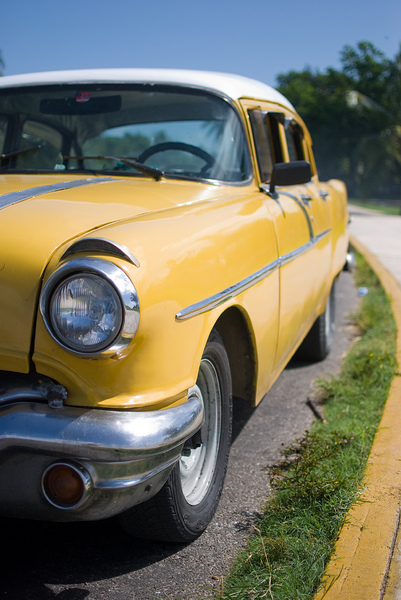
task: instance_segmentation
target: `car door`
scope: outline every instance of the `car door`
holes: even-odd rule
[[[327,206],[327,195],[329,194],[321,189],[316,175],[312,172],[312,179],[304,185],[299,187],[300,197],[308,213],[311,223],[314,238],[319,239],[327,234],[330,229],[330,212]],[[311,164],[314,171],[315,169],[313,157],[311,155],[311,149],[305,138],[305,132],[299,123],[295,120],[293,116],[284,116],[284,122],[285,140],[287,149],[289,162],[308,160]]]
[[[279,272],[280,295],[279,302],[279,331],[274,373],[279,373],[307,332],[315,320],[323,292],[327,286],[330,262],[329,212],[324,205],[325,200],[319,194],[313,179],[306,183],[280,186],[271,191],[272,174],[276,164],[289,163],[298,164],[311,158],[308,149],[303,128],[295,119],[280,111],[266,109],[262,106],[252,108],[248,106],[248,114],[254,142],[260,177],[260,189],[265,195],[265,204],[274,219],[280,267]]]

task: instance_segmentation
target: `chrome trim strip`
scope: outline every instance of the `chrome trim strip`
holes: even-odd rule
[[[331,230],[328,229],[293,251],[280,257],[255,273],[230,287],[216,294],[190,306],[180,311],[176,315],[176,320],[180,321],[188,319],[213,309],[224,303],[269,276],[270,274],[284,265],[289,263],[308,251],[329,234]]]
[[[319,234],[315,237],[314,238],[314,242],[316,243],[321,242],[319,241],[325,237],[330,234],[331,230],[332,229],[327,229]]]
[[[280,267],[291,262],[295,259],[302,255],[312,248],[315,244],[316,243],[312,240],[308,242],[302,246],[301,246],[295,250],[287,254],[280,257]]]
[[[182,320],[187,319],[213,309],[254,285],[268,276],[280,266],[280,258],[265,267],[234,285],[204,300],[194,304],[184,309],[176,314],[176,320]]]
[[[8,193],[0,196],[0,210],[11,205],[30,198],[45,194],[64,190],[82,186],[113,181],[113,178],[108,177],[106,178],[94,178],[72,181],[61,182],[59,183],[35,187],[20,191]]]
[[[84,238],[72,244],[64,253],[61,258],[62,260],[74,254],[82,252],[89,253],[100,253],[104,255],[109,255],[124,259],[138,267],[140,267],[139,261],[135,257],[125,246],[114,241],[103,238],[94,238]]]

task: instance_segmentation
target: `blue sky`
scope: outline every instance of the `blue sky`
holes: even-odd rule
[[[15,0],[3,4],[0,26],[0,48],[5,65],[4,75],[62,69],[116,67],[157,67],[213,70],[241,74],[275,86],[277,73],[300,70],[307,66],[324,71],[328,66],[339,67],[339,54],[345,43],[354,46],[360,40],[369,40],[392,59],[398,50],[401,39],[401,0],[393,0],[280,0],[230,0],[142,0],[98,1],[75,0],[60,2],[53,0]]]

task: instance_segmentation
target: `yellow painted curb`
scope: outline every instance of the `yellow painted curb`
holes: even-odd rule
[[[399,520],[401,492],[401,377],[396,376],[392,382],[380,425],[372,446],[364,479],[364,487],[358,503],[351,508],[337,540],[334,552],[327,567],[323,583],[314,600],[379,600],[383,598],[393,549],[398,528]],[[378,276],[391,301],[397,328],[397,361],[401,366],[401,288],[396,280],[370,251],[355,238],[351,237],[351,245],[362,254]]]

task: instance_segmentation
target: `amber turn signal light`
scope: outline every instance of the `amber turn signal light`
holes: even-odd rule
[[[42,481],[42,489],[47,500],[55,507],[65,509],[74,508],[81,504],[91,488],[91,481],[89,476],[83,467],[67,463],[57,463],[52,465],[45,471]]]

